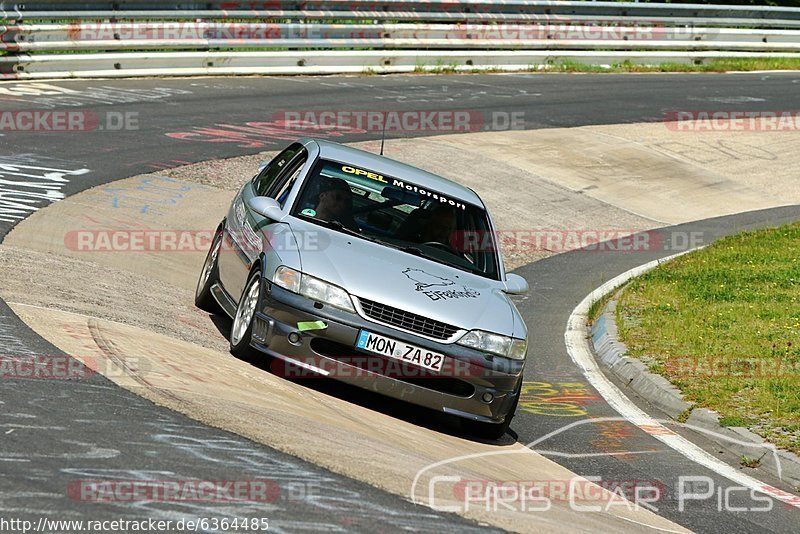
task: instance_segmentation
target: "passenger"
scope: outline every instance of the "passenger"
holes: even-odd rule
[[[436,242],[451,245],[455,233],[457,228],[457,218],[453,209],[447,206],[439,205],[430,210],[430,215],[424,224],[420,239],[423,242]]]
[[[451,245],[457,226],[456,214],[450,207],[439,205],[429,209],[417,209],[410,214],[398,230],[397,237],[407,241],[419,243],[434,242]]]

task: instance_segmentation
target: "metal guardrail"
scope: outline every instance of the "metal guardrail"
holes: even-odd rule
[[[625,62],[651,64],[667,62],[698,63],[721,57],[800,57],[800,8],[577,1],[505,0],[318,0],[290,1],[286,0],[182,2],[178,0],[126,0],[87,2],[50,0],[15,4],[0,1],[0,77],[8,79],[67,77],[281,73],[386,72],[433,69],[536,69],[565,59],[596,65]]]

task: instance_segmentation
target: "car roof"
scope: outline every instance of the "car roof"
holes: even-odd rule
[[[316,143],[320,150],[320,157],[364,168],[364,169],[395,178],[408,181],[422,187],[427,187],[445,195],[483,208],[484,204],[475,192],[467,187],[440,176],[386,157],[333,142],[312,138],[305,138],[299,141],[304,144]]]

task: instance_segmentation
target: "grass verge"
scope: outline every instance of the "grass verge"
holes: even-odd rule
[[[713,72],[779,70],[800,70],[800,57],[796,58],[761,58],[725,59],[713,60],[700,65],[695,65],[680,63],[664,63],[656,65],[639,65],[627,61],[607,66],[592,65],[570,60],[562,60],[540,65],[530,65],[525,71],[534,72],[595,73],[624,73]],[[458,66],[454,63],[445,64],[441,61],[433,65],[417,62],[413,74],[467,74],[505,72],[501,67],[486,67]],[[367,74],[375,74],[374,70]]]
[[[562,72],[610,73],[639,72],[643,73],[650,72],[718,72],[741,71],[780,70],[800,70],[800,57],[796,58],[747,58],[717,59],[698,65],[678,63],[664,63],[657,65],[639,65],[627,61],[606,67],[586,64],[568,60],[557,62],[543,70],[533,66],[530,70],[542,70]]]
[[[632,281],[623,292],[616,309],[620,337],[628,347],[630,355],[642,359],[652,370],[664,376],[681,389],[688,400],[719,412],[724,423],[730,426],[745,426],[779,446],[800,454],[800,222],[780,228],[747,232],[724,239],[703,250],[680,257]]]

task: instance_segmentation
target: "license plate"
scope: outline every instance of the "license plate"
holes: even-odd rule
[[[382,355],[427,369],[435,371],[441,371],[445,357],[441,354],[433,352],[423,348],[363,330],[361,330],[355,347],[368,351]]]

